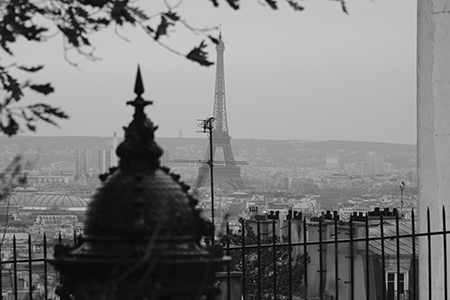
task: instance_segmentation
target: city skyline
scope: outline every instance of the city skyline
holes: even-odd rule
[[[317,140],[351,140],[416,144],[416,102],[415,98],[416,41],[416,4],[401,0],[394,3],[387,1],[348,1],[349,16],[343,13],[339,3],[328,1],[305,3],[306,11],[294,12],[285,5],[277,12],[256,3],[243,3],[240,11],[234,12],[224,2],[217,10],[208,2],[183,4],[179,9],[196,27],[222,25],[222,33],[227,51],[225,61],[226,93],[230,135],[234,138]],[[154,105],[146,110],[149,117],[158,126],[157,137],[178,137],[181,127],[184,137],[202,137],[197,131],[197,120],[211,116],[213,111],[215,66],[206,68],[173,54],[159,46],[137,28],[126,27],[117,31],[131,42],[125,42],[112,29],[95,36],[96,54],[103,61],[91,62],[70,51],[69,59],[79,65],[79,70],[64,61],[60,37],[53,38],[45,45],[36,45],[36,57],[30,58],[24,43],[17,44],[16,59],[32,64],[43,63],[47,66],[38,77],[40,81],[53,81],[56,93],[47,97],[27,95],[23,103],[42,101],[61,107],[72,117],[67,121],[60,121],[60,129],[40,123],[35,136],[111,136],[115,130],[122,137],[121,126],[127,124],[133,109],[123,109],[123,103],[133,98],[133,84],[137,64],[141,65],[145,88],[144,98],[154,101]],[[201,40],[179,30],[161,40],[186,53]],[[215,61],[215,49],[209,46],[209,61]],[[218,36],[218,31],[212,31],[212,35]],[[26,131],[23,135],[34,135]]]

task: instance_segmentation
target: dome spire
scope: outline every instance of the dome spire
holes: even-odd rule
[[[134,92],[139,96],[141,96],[142,95],[144,91],[144,87],[143,84],[140,70],[140,66],[138,65],[136,80],[135,85]]]
[[[159,165],[159,158],[162,154],[162,149],[154,142],[154,132],[157,128],[147,117],[143,109],[148,105],[154,104],[152,103],[154,102],[145,100],[142,97],[144,90],[143,82],[139,65],[138,67],[134,91],[137,94],[135,99],[127,102],[127,105],[132,105],[135,109],[134,118],[128,127],[124,127],[125,133],[125,140],[119,146],[116,151],[117,155],[120,159],[119,168],[123,169],[131,167],[136,168],[145,166],[155,170]]]
[[[138,66],[135,85],[134,92],[136,93],[136,97],[133,101],[129,101],[128,100],[127,105],[131,105],[135,107],[135,111],[134,118],[146,118],[144,111],[145,106],[153,104],[153,102],[151,101],[144,100],[142,97],[143,91],[144,93],[144,88],[142,80],[142,78],[139,65]]]

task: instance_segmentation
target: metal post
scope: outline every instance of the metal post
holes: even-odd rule
[[[208,121],[207,128],[209,131],[210,154],[210,160],[209,158],[208,164],[210,168],[210,173],[211,193],[211,215],[213,226],[213,242],[215,238],[215,230],[214,205],[214,195],[213,164],[213,155],[214,157],[213,150],[213,145],[212,128],[213,130],[212,122],[213,118],[209,118]]]
[[[203,128],[203,131],[205,134],[208,129],[209,133],[209,141],[210,157],[207,163],[209,165],[210,169],[210,173],[211,193],[211,215],[213,226],[212,240],[214,243],[215,239],[215,227],[214,206],[214,191],[213,170],[213,159],[214,155],[213,150],[213,133],[212,135],[214,117],[210,117],[208,118],[203,120],[199,120],[202,122],[198,125]]]
[[[400,185],[399,185],[401,196],[401,207],[400,211],[401,215],[401,219],[403,219],[404,215],[403,210],[403,203],[404,205],[403,196],[403,192],[405,188],[405,182],[403,181],[402,180]]]

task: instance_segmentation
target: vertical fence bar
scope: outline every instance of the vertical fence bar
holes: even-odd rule
[[[382,272],[383,283],[383,287],[382,291],[383,299],[387,299],[386,296],[386,285],[387,287],[386,280],[386,274],[385,269],[386,271],[385,260],[385,253],[384,234],[384,223],[383,216],[381,213],[380,218],[380,227],[381,247],[381,254],[382,266],[383,274]]]
[[[49,299],[48,294],[48,281],[47,262],[46,263],[47,256],[47,242],[46,235],[44,232],[43,239],[43,244],[44,250],[43,248],[44,260],[44,289],[45,299]]]
[[[417,300],[417,283],[416,279],[418,276],[417,272],[416,259],[416,244],[415,225],[415,220],[414,209],[412,209],[411,214],[412,237],[412,267],[413,281],[414,279],[413,286],[413,300]]]
[[[29,294],[30,300],[34,298],[32,296],[33,294],[32,285],[33,287],[32,280],[32,257],[31,240],[31,236],[29,233],[28,238],[28,262],[29,280]]]
[[[230,270],[230,266],[231,265],[227,264],[227,300],[231,300],[231,281]],[[226,222],[226,231],[227,241],[226,239],[227,247],[227,256],[230,256],[230,233],[229,224],[230,223]],[[233,263],[235,263],[233,258],[232,264]]]
[[[432,260],[431,255],[432,257],[431,246],[431,242],[430,219],[430,215],[429,206],[427,209],[427,231],[428,251],[428,287],[429,293],[428,300],[432,300],[432,287],[431,289],[432,283],[432,277],[431,273],[432,269],[431,268],[432,264]]]
[[[260,224],[260,220],[258,220],[257,223],[257,252],[258,260],[257,258],[258,264],[257,268],[258,270],[258,276],[257,280],[258,288],[258,300],[261,300],[262,291],[261,290],[261,247],[261,239]]]
[[[274,219],[272,223],[272,227],[273,247],[273,292],[274,296],[273,299],[276,300],[277,298],[277,259],[276,252],[277,254],[276,247],[276,239],[277,237],[275,233],[276,229],[276,223],[274,222],[278,221]]]
[[[18,300],[18,287],[17,268],[17,253],[16,242],[16,238],[14,234],[13,239],[13,266],[14,284],[14,294],[15,300]]]
[[[77,240],[77,234],[75,229],[73,232],[73,240],[74,246],[76,244]]]
[[[319,295],[321,300],[323,299],[323,291],[324,287],[322,275],[323,275],[323,250],[322,231],[322,217],[320,217],[319,220],[319,266]]]
[[[370,268],[369,249],[369,217],[368,213],[366,213],[365,224],[365,237],[366,235],[365,244],[365,253],[366,273],[366,299],[369,300],[370,298],[370,271],[369,266]]]
[[[245,251],[245,233],[246,225],[245,220],[242,220],[241,226],[242,226],[241,230],[241,234],[242,242],[241,240],[242,246],[241,244],[242,248],[241,254],[242,256],[242,299],[245,300],[246,300],[246,270]]]
[[[396,244],[397,264],[397,282],[396,287],[397,285],[397,299],[400,299],[400,293],[401,295],[400,286],[400,282],[399,278],[400,274],[400,255],[401,257],[400,250],[400,238],[399,217],[397,212],[396,219]],[[403,286],[404,284],[404,279],[403,281]]]
[[[307,273],[308,257],[307,238],[307,234],[306,217],[303,217],[303,247],[304,257],[303,261],[304,267],[303,273],[304,271],[304,299],[307,299],[308,291],[308,278]]]
[[[0,292],[3,291],[3,284],[2,279],[3,275],[1,270],[3,269],[1,264],[2,252],[3,242],[3,238],[0,242]]]
[[[444,289],[445,299],[448,299],[448,283],[447,264],[447,246],[446,227],[446,214],[444,205],[442,209],[443,227],[443,246],[444,266]]]
[[[288,258],[289,278],[289,300],[292,300],[293,293],[292,292],[292,254],[293,248],[292,250],[292,245],[291,234],[292,236],[291,227],[291,219],[288,219]]]
[[[354,300],[354,275],[354,252],[353,229],[354,231],[353,222],[353,218],[350,218],[350,276],[351,276],[350,280],[350,284],[351,290],[350,289],[351,300]]]
[[[335,217],[334,220],[334,239],[335,245],[334,249],[335,263],[335,299],[338,300],[339,300],[339,274],[338,251],[338,226],[337,217]]]

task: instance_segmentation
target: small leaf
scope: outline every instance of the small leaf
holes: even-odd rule
[[[15,101],[19,101],[22,97],[23,95],[22,90],[18,83],[16,79],[11,76],[6,72],[5,73],[6,79],[2,77],[0,77],[0,81],[2,82],[3,87],[6,91],[12,93],[6,98],[5,105],[7,105],[14,99]]]
[[[47,95],[53,92],[54,92],[54,88],[49,84],[48,83],[46,84],[41,85],[33,84],[29,86],[29,87],[35,91],[41,93],[45,95]]]
[[[219,5],[217,0],[209,0],[213,3],[214,7],[218,7]]]
[[[88,12],[82,7],[80,6],[78,6],[74,8],[77,15],[85,19],[87,19],[89,16]]]
[[[128,3],[128,0],[121,0],[123,1],[117,0],[119,1],[114,1],[113,10],[112,8],[111,14],[111,18],[117,22],[117,24],[122,25],[123,23],[122,17],[124,16],[124,12],[126,11],[126,7]]]
[[[179,21],[180,17],[174,12],[169,11],[169,12],[163,14],[167,17],[173,21]]]
[[[209,39],[215,44],[217,45],[219,43],[218,39],[213,37],[214,36],[208,35]]]
[[[126,22],[130,23],[131,24],[135,24],[136,20],[130,13],[126,7],[122,12],[122,15]]]
[[[213,63],[207,60],[207,53],[204,51],[203,50],[206,46],[206,45],[203,40],[199,46],[200,47],[195,47],[188,53],[186,57],[191,60],[199,63],[200,65],[205,66],[209,66],[213,64]]]
[[[160,36],[165,35],[167,35],[167,29],[170,25],[174,25],[172,23],[168,22],[165,16],[163,15],[161,15],[161,21],[157,28],[154,39],[157,40],[158,40]]]
[[[42,112],[36,111],[32,111],[33,114],[38,118],[46,122],[55,126],[57,126],[56,122],[55,122],[48,117],[44,116]]]
[[[79,33],[74,29],[66,27],[61,27],[63,26],[58,25],[58,27],[60,30],[66,37],[69,43],[77,48],[80,46],[78,39],[79,35]]]
[[[265,0],[265,1],[271,8],[275,10],[279,8],[277,6],[276,0]]]
[[[40,65],[32,67],[20,66],[16,67],[19,68],[21,70],[28,72],[36,72],[42,69],[43,69],[44,66],[43,65]]]
[[[345,0],[340,0],[342,9],[344,13],[348,14],[348,11],[346,5]]]
[[[227,2],[233,9],[238,10],[239,8],[239,0],[226,0]]]
[[[154,33],[155,31],[155,30],[151,28],[151,27],[147,25],[146,28],[149,32]]]
[[[36,130],[36,126],[29,123],[26,123],[27,126],[29,130],[35,132]]]
[[[32,113],[36,115],[37,114],[41,115],[43,114],[52,115],[56,117],[61,118],[67,119],[69,117],[65,113],[58,108],[52,107],[46,104],[40,103],[28,106],[28,108]]]
[[[293,0],[286,0],[288,4],[292,7],[294,11],[303,11],[304,9],[304,7],[299,5],[298,3]]]
[[[6,135],[11,136],[16,135],[19,129],[19,125],[18,124],[12,116],[11,114],[8,114],[8,123],[5,127],[3,124],[0,124],[0,131],[3,131]]]
[[[128,7],[129,10],[137,17],[141,20],[144,21],[149,19],[149,17],[147,15],[141,8],[137,7]]]

